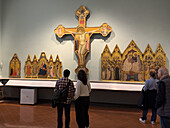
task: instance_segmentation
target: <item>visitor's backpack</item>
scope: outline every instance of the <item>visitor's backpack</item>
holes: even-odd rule
[[[70,79],[67,85],[63,90],[59,90],[59,87],[54,93],[54,94],[52,98],[52,108],[55,108],[58,103],[65,102],[67,101],[68,93],[69,86],[71,82]]]

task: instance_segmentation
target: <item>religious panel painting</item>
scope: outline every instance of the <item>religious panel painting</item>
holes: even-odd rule
[[[142,57],[142,53],[138,47],[137,47],[136,43],[132,40],[131,42],[126,49],[123,54],[122,60],[123,58],[122,69],[122,80],[125,81],[142,81],[144,80],[143,75],[144,75],[143,70]]]
[[[149,73],[151,70],[155,70],[156,72],[161,66],[166,67],[166,55],[162,48],[160,44],[158,46],[154,54],[149,44],[147,46],[144,52],[145,53],[142,53],[134,41],[132,40],[128,46],[122,54],[121,53],[118,46],[116,45],[114,50],[111,54],[109,49],[107,45],[106,45],[102,54],[101,55],[101,79],[104,80],[112,80],[131,81],[144,81],[148,79],[149,79]]]
[[[149,74],[150,70],[154,69],[155,67],[155,63],[153,62],[155,62],[154,58],[154,54],[149,44],[148,44],[144,52],[143,58],[144,72],[144,78],[145,80],[149,79]]]
[[[166,67],[166,54],[163,49],[161,45],[159,44],[155,52],[155,67],[156,73],[160,67]]]
[[[37,78],[38,76],[38,65],[37,56],[35,54],[32,62],[32,78]]]
[[[31,59],[30,55],[29,54],[26,62],[25,60],[25,78],[43,78],[54,79],[58,79],[62,77],[62,62],[60,60],[58,54],[54,63],[53,58],[51,54],[50,57],[49,62],[46,56],[45,52],[42,52],[38,61],[36,56],[35,54],[32,62]]]
[[[112,76],[111,80],[121,80],[121,74],[122,64],[121,66],[122,62],[121,51],[120,50],[118,46],[119,45],[116,45],[114,50],[113,50],[111,59],[112,69],[113,67],[112,72]]]
[[[25,78],[31,78],[32,76],[32,64],[30,55],[28,55],[27,61],[25,63]]]
[[[76,16],[78,17],[79,21],[79,25],[77,27],[73,28],[65,28],[61,25],[57,25],[59,26],[54,30],[54,33],[60,38],[61,38],[65,35],[72,35],[74,39],[74,51],[76,54],[78,58],[78,66],[75,70],[76,74],[79,70],[85,70],[86,73],[88,73],[88,69],[86,68],[86,64],[85,59],[88,54],[90,51],[90,39],[93,34],[100,34],[104,37],[106,37],[110,32],[111,34],[112,29],[107,23],[103,23],[100,27],[87,27],[86,23],[87,17],[88,16],[90,12],[89,11],[85,6],[81,6],[76,12]]]
[[[60,78],[62,77],[62,62],[60,60],[58,54],[55,61],[54,70],[54,74],[55,78],[59,79]]]
[[[111,80],[112,75],[111,77],[112,74],[111,67],[111,60],[110,62],[111,58],[111,53],[107,45],[106,45],[104,50],[102,54],[101,55],[101,79],[104,80]]]
[[[48,64],[48,60],[45,53],[46,52],[42,52],[38,61],[38,78],[47,78],[47,72]]]
[[[20,77],[21,73],[21,63],[16,53],[15,53],[10,62],[9,76],[11,78],[20,78],[21,76]]]
[[[48,63],[49,67],[48,65],[48,78],[54,78],[54,64],[52,55],[51,55]]]

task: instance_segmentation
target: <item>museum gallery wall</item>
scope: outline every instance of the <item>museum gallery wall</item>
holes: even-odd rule
[[[88,69],[89,80],[94,81],[106,80],[137,81],[142,81],[148,79],[148,72],[152,67],[149,60],[151,58],[155,66],[157,62],[155,58],[163,58],[163,57],[155,53],[159,43],[166,55],[164,57],[163,61],[169,70],[169,67],[169,37],[169,28],[168,23],[170,18],[166,17],[169,9],[161,4],[170,2],[159,2],[152,4],[148,1],[145,9],[139,6],[138,2],[133,1],[133,5],[126,1],[122,2],[114,1],[102,2],[96,5],[93,0],[86,3],[83,1],[77,1],[76,4],[68,1],[69,5],[63,5],[66,1],[64,0],[58,3],[54,1],[49,2],[47,5],[45,1],[36,0],[38,2],[25,1],[27,0],[11,2],[4,0],[2,3],[3,8],[2,25],[2,53],[1,60],[3,64],[2,75],[5,78],[11,77],[16,78],[29,78],[33,79],[42,78],[56,78],[56,71],[50,74],[49,65],[54,65],[54,69],[57,53],[62,62],[61,75],[64,69],[67,68],[71,70],[70,78],[76,80],[75,68],[83,66]],[[86,39],[90,39],[90,44],[87,43],[85,53],[78,54],[77,42],[78,36],[74,37],[70,34],[66,34],[61,38],[53,31],[57,30],[59,35],[63,30],[61,24],[65,30],[75,28],[76,33],[79,25],[84,25],[82,21],[88,22],[84,27],[91,28],[96,27],[102,30],[98,33],[93,32],[91,38],[89,33],[85,34]],[[101,55],[105,48],[106,44],[111,53],[111,58],[115,60],[113,63],[110,59],[110,63],[103,64],[103,58]],[[16,62],[16,72],[12,72],[13,68],[10,68],[10,62],[14,54],[16,52],[18,59]],[[138,49],[133,49],[132,51],[129,49],[125,50],[132,39],[133,39]],[[81,13],[86,12],[86,9],[89,10],[89,15],[81,21],[77,15],[84,15]],[[133,69],[138,62],[140,66],[138,74],[127,68],[131,67]],[[46,54],[46,58],[43,58],[44,61],[39,61],[42,51]],[[108,38],[104,41],[102,33],[109,33]],[[120,54],[114,54],[113,50],[117,47],[119,48]],[[43,68],[43,63],[46,65],[47,71],[40,70],[41,65]],[[145,52],[148,44],[152,52]],[[146,1],[140,1],[140,5],[144,6]],[[116,60],[116,55],[120,56],[120,60]],[[80,5],[85,5],[85,8],[80,9]],[[144,58],[147,58],[147,66],[146,66]],[[104,27],[106,22],[109,26]],[[41,9],[43,5],[46,9]],[[160,11],[155,8],[160,7]],[[80,14],[76,10],[81,10]],[[110,27],[112,30],[109,34]],[[60,40],[56,40],[57,36]],[[137,51],[137,55],[133,50]],[[50,59],[51,53],[52,55],[52,59]],[[120,67],[116,67],[119,63]],[[96,34],[99,36],[96,38]]]
[[[149,79],[149,71],[153,68],[156,72],[161,66],[166,67],[166,55],[160,44],[158,46],[154,54],[149,44],[148,44],[143,54],[141,51],[133,40],[132,40],[123,53],[122,54],[117,44],[112,53],[110,51],[107,45],[106,45],[102,54],[101,55],[101,80],[110,80],[133,81],[144,81]],[[99,27],[86,27],[86,18],[89,14],[89,10],[84,6],[80,6],[80,8],[76,11],[76,15],[79,19],[79,25],[75,28],[65,28],[60,24],[54,31],[57,36],[61,39],[64,35],[71,34],[74,39],[74,51],[78,57],[78,66],[75,70],[76,74],[80,70],[85,70],[88,75],[88,70],[86,67],[86,63],[85,59],[87,55],[90,51],[90,38],[93,33],[97,34],[101,34],[101,35],[106,37],[113,29],[106,23],[105,23]],[[45,52],[42,52],[38,60],[35,54],[32,61],[29,54],[25,62],[25,66],[24,70],[25,74],[25,78],[54,78],[58,79],[62,77],[62,63],[57,55],[55,62],[54,63],[53,58],[51,54],[49,61],[47,58]],[[12,78],[20,78],[21,70],[21,62],[18,57],[16,53],[15,53],[10,62],[9,77]]]

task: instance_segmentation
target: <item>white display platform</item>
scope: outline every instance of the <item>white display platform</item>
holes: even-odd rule
[[[4,86],[3,85],[0,81],[0,86]]]
[[[30,80],[26,79],[20,80],[19,79],[15,80],[14,79],[10,79],[6,84],[5,86],[12,86],[27,87],[55,87],[55,85],[56,81],[52,81],[48,80],[44,81],[46,80]]]
[[[132,83],[118,83],[104,82],[100,82],[102,83],[96,82],[98,83],[91,82],[91,88],[94,89],[107,90],[111,90],[126,91],[141,91],[144,85],[145,84],[134,83],[136,84]]]
[[[144,83],[125,82],[112,82],[96,81],[90,81],[91,85],[92,90],[93,89],[106,90],[111,90],[128,91],[141,91],[143,86],[144,86]],[[22,87],[39,88],[54,88],[55,86],[56,80],[41,80],[25,79],[15,79],[17,80],[13,79],[10,79],[6,84],[5,86]],[[74,85],[76,85],[76,82],[74,82]]]
[[[20,104],[35,104],[37,101],[37,89],[36,88],[32,89],[30,89],[22,88],[20,91]]]

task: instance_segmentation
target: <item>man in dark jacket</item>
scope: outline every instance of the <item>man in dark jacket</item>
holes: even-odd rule
[[[161,128],[170,128],[170,79],[169,72],[167,68],[161,67],[158,71],[158,76],[160,79],[160,81],[158,83],[158,91],[156,101],[156,106],[158,115],[160,116]]]

